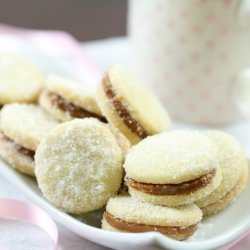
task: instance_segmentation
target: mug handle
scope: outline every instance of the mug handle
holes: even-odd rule
[[[232,98],[233,103],[236,105],[241,114],[245,117],[249,117],[250,115],[250,66],[249,68],[243,69],[240,73],[235,76],[229,90]],[[249,31],[246,30],[245,32],[250,32],[250,0],[241,0],[238,5],[237,12],[238,21],[241,28],[245,29],[249,29]]]
[[[238,19],[239,23],[242,28],[249,28],[250,30],[250,1],[248,0],[240,0],[239,4],[238,5]]]
[[[246,68],[235,77],[231,86],[229,89],[231,98],[233,102],[236,106],[241,114],[245,117],[250,117],[250,68]]]

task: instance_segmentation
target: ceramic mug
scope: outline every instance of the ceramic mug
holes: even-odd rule
[[[235,121],[250,115],[250,0],[131,0],[129,8],[129,20],[128,27],[130,38],[134,47],[134,52],[136,56],[136,67],[138,72],[162,100],[172,117],[182,120],[207,124],[220,124]]]

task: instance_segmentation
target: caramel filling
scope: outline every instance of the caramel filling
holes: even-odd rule
[[[116,217],[111,214],[107,212],[104,212],[104,217],[107,222],[113,227],[119,230],[129,232],[135,233],[144,232],[148,232],[153,231],[160,232],[160,233],[172,236],[177,236],[184,235],[185,237],[192,236],[197,229],[198,225],[194,224],[189,226],[181,227],[177,227],[157,226],[153,225],[139,224],[125,221]]]
[[[138,182],[132,179],[127,177],[126,180],[127,185],[136,189],[142,192],[147,193],[153,195],[174,195],[189,194],[196,191],[201,188],[205,187],[206,186],[211,182],[217,172],[214,168],[211,172],[196,179],[178,184],[154,184]]]
[[[111,101],[112,105],[121,119],[122,119],[128,128],[134,133],[138,135],[138,137],[142,138],[142,139],[148,136],[148,134],[144,127],[135,119],[131,116],[129,112],[126,108],[125,105],[123,105],[119,98],[116,94],[112,88],[108,75],[106,75],[103,79],[102,83],[103,85],[104,92],[108,99]]]
[[[33,161],[34,159],[35,151],[30,150],[16,143],[4,134],[3,131],[0,130],[0,140],[1,140],[7,143],[12,145],[19,153],[24,155],[32,159]]]
[[[53,105],[57,107],[59,109],[64,111],[65,112],[69,112],[72,117],[79,118],[86,118],[91,117],[96,118],[103,122],[107,122],[105,118],[102,116],[95,114],[84,109],[80,107],[73,104],[74,103],[69,102],[58,94],[52,92],[48,92],[48,96],[52,104]]]

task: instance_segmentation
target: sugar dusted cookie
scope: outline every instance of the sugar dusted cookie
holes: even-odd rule
[[[139,200],[159,205],[175,206],[192,203],[196,200],[200,199],[206,196],[219,186],[221,179],[221,172],[218,160],[218,151],[216,146],[211,139],[199,132],[183,131],[174,131],[152,136],[145,139],[138,144],[131,148],[126,158],[124,166],[126,173],[126,180],[131,196]]]
[[[204,198],[195,202],[203,210],[205,215],[209,215],[217,212],[229,205],[233,201],[243,188],[246,181],[248,177],[248,166],[247,160],[242,147],[236,139],[229,135],[223,132],[219,131],[209,131],[205,133],[217,144],[219,150],[220,162],[220,167],[222,171],[222,180],[220,185],[211,194]]]
[[[0,136],[0,156],[5,160],[12,166],[18,170],[24,173],[34,176],[34,157],[35,151],[43,136],[51,129],[59,123],[39,107],[35,105],[31,104],[20,104],[14,103],[5,105],[1,111],[0,116],[1,125]]]
[[[218,200],[214,203],[210,204],[205,207],[201,208],[204,215],[205,216],[213,215],[214,214],[224,209],[237,199],[236,198],[241,194],[241,193],[245,187],[248,182],[248,177],[249,173],[248,168],[247,166],[244,166],[241,173],[240,177],[237,182],[231,190]]]
[[[97,102],[102,112],[110,123],[121,131],[130,141],[133,144],[137,143],[144,138],[151,135],[170,130],[170,119],[166,111],[160,102],[156,98],[131,71],[122,67],[117,65],[114,65],[109,68],[104,77],[98,86],[97,93]]]
[[[105,205],[109,198],[115,194],[119,189],[122,177],[122,155],[121,150],[117,143],[115,138],[106,125],[92,118],[86,119],[75,119],[72,121],[66,122],[59,125],[48,133],[43,139],[36,152],[35,159],[36,164],[35,171],[39,187],[44,195],[51,203],[69,213],[80,214],[98,209]]]
[[[23,147],[16,143],[5,135],[1,129],[0,132],[0,157],[7,162],[14,168],[21,172],[31,176],[34,176],[34,156],[35,152],[31,150],[29,150]]]
[[[154,231],[159,232],[177,240],[182,240],[186,239],[194,234],[202,217],[202,212],[196,205],[192,204],[175,208],[170,208],[162,206],[159,206],[148,203],[141,202],[127,196],[120,196],[109,199],[102,221],[102,228],[111,231],[126,232],[130,232],[134,233]]]
[[[44,79],[42,74],[38,68],[31,62],[25,58],[16,54],[4,51],[0,51],[0,106],[1,106],[7,103],[20,102],[35,102],[38,97],[40,92],[44,86]]]
[[[46,82],[46,88],[42,93],[39,100],[40,105],[48,112],[52,115],[57,119],[61,121],[67,121],[71,120],[75,118],[85,118],[92,117],[97,118],[102,121],[106,121],[106,120],[101,113],[97,105],[93,94],[81,83],[77,82],[58,76],[54,75],[50,75]]]

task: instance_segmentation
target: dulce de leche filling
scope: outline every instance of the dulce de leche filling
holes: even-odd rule
[[[104,217],[107,222],[113,227],[119,230],[129,232],[136,233],[143,232],[147,232],[154,231],[171,236],[176,236],[180,235],[185,236],[185,238],[189,236],[192,236],[197,229],[198,225],[196,224],[195,224],[188,226],[181,227],[159,226],[152,225],[140,224],[128,222],[118,218],[107,212],[104,212]]]
[[[132,179],[127,177],[125,180],[128,186],[132,187],[142,192],[147,193],[153,195],[174,195],[189,194],[196,191],[201,188],[205,187],[206,186],[211,182],[214,177],[216,173],[216,169],[214,169],[207,174],[200,177],[196,179],[178,184],[154,184],[138,182]]]
[[[5,143],[10,145],[14,147],[19,153],[24,155],[32,159],[33,161],[34,159],[35,151],[33,151],[22,146],[16,143],[4,134],[2,130],[0,130],[0,140],[4,141]]]
[[[91,117],[96,118],[103,122],[106,122],[106,120],[104,117],[97,114],[95,114],[84,109],[80,107],[73,104],[74,103],[69,102],[65,99],[59,95],[53,92],[48,92],[48,96],[52,104],[53,105],[57,107],[59,109],[65,112],[69,112],[72,117],[79,118],[86,118]]]
[[[124,122],[129,129],[139,137],[143,139],[144,138],[148,136],[148,134],[144,127],[135,119],[131,116],[129,112],[119,99],[113,89],[111,84],[110,83],[109,77],[107,74],[103,79],[102,81],[104,92],[107,98],[111,101],[112,105],[119,116]]]

